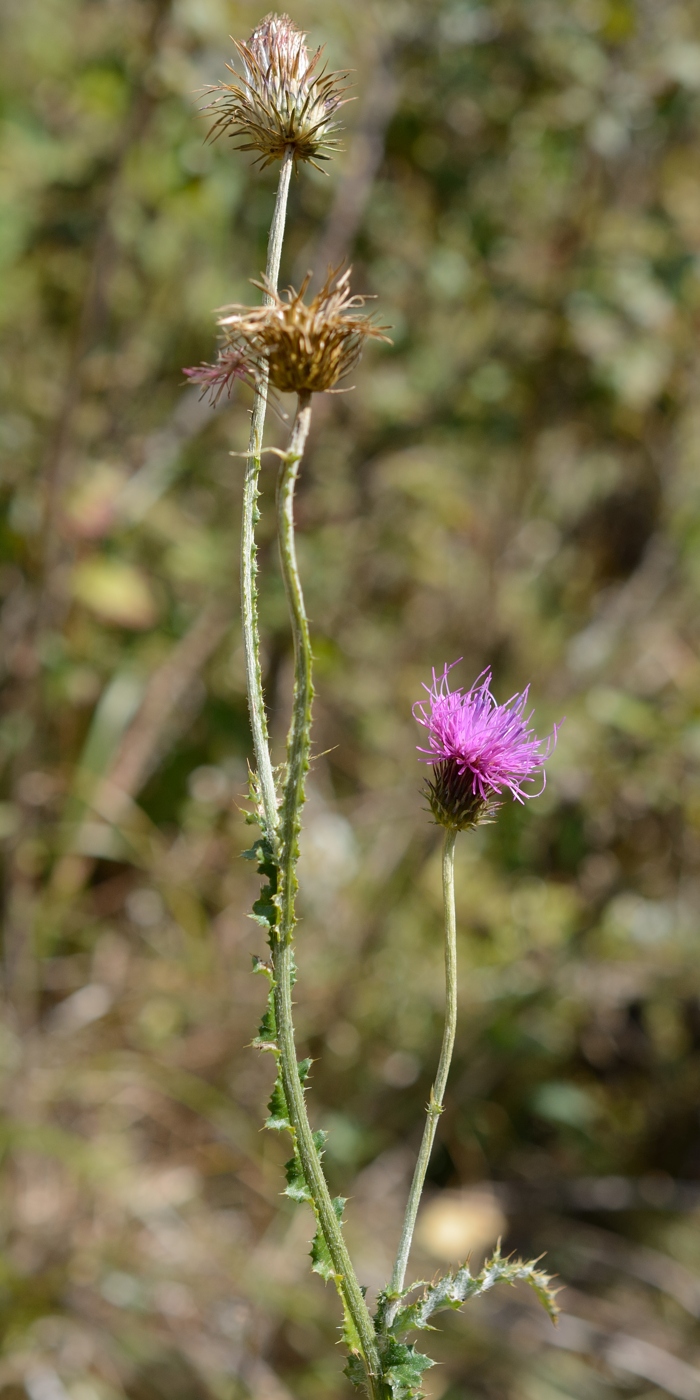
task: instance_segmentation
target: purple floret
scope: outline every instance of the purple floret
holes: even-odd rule
[[[429,784],[429,797],[434,814],[443,825],[460,827],[471,826],[493,809],[494,799],[506,791],[518,802],[538,794],[524,791],[523,784],[531,782],[538,773],[542,774],[542,791],[545,784],[544,764],[556,743],[558,725],[546,740],[540,740],[529,726],[531,714],[525,716],[529,687],[521,694],[515,694],[504,705],[498,705],[490,690],[491,672],[484,671],[469,691],[449,689],[448,675],[453,666],[446,666],[440,678],[433,672],[432,686],[425,686],[429,699],[414,706],[414,717],[428,730],[429,748],[419,748],[423,761],[434,765],[433,779]]]
[[[230,398],[233,386],[237,380],[251,384],[253,380],[250,365],[241,353],[234,349],[224,348],[219,353],[218,359],[215,364],[204,363],[196,367],[184,368],[182,372],[192,383],[201,386],[202,397],[209,393],[212,405],[216,405],[225,390]]]

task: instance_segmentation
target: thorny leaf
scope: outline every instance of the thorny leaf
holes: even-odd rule
[[[326,1282],[335,1275],[335,1269],[322,1231],[319,1224],[313,1240],[310,1253],[312,1264],[312,1271],[321,1275]],[[339,1196],[333,1199],[333,1208],[338,1222],[342,1224],[342,1215],[346,1202],[346,1198]]]
[[[293,1131],[289,1117],[285,1092],[280,1072],[278,1073],[268,1105],[268,1116],[265,1123],[266,1127],[274,1131]]]
[[[267,1128],[277,1131],[287,1130],[293,1134],[293,1129],[290,1119],[285,1091],[280,1068],[268,1105],[268,1117],[265,1124]],[[300,1083],[304,1088],[312,1062],[311,1058],[306,1058],[297,1065]],[[326,1133],[320,1132],[313,1135],[316,1141],[322,1147],[326,1139]]]
[[[357,1389],[366,1389],[367,1378],[361,1356],[361,1349],[360,1340],[353,1320],[349,1312],[344,1295],[341,1293],[343,1312],[342,1340],[348,1352],[344,1373]]]
[[[472,1276],[467,1265],[426,1288],[422,1296],[415,1303],[400,1306],[390,1327],[391,1335],[399,1336],[411,1330],[427,1328],[434,1313],[448,1308],[457,1310],[466,1302],[483,1295],[500,1282],[512,1285],[519,1281],[526,1282],[533,1290],[554,1323],[559,1311],[551,1276],[536,1268],[538,1260],[526,1262],[519,1259],[503,1259],[499,1249],[484,1266],[478,1275]]]
[[[267,930],[270,942],[272,946],[272,935],[276,924],[277,916],[276,898],[278,873],[269,841],[263,837],[254,842],[252,847],[242,853],[244,859],[257,861],[257,872],[266,879],[266,883],[262,886],[259,897],[253,904],[250,917]]]
[[[312,1196],[307,1184],[300,1158],[296,1150],[294,1155],[285,1165],[286,1186],[285,1194],[298,1203],[312,1203]]]
[[[295,1149],[294,1155],[285,1165],[285,1172],[287,1183],[285,1194],[295,1201],[313,1203],[312,1195],[306,1181],[298,1150]],[[323,1130],[317,1130],[312,1134],[315,1146],[320,1159],[322,1158],[324,1146],[327,1139],[327,1133]]]
[[[261,1020],[257,1035],[252,1043],[255,1047],[265,1050],[276,1050],[277,1046],[276,1041],[277,1032],[274,999],[274,988],[271,988],[268,994],[266,1009]],[[253,970],[260,971],[259,967]]]
[[[393,1400],[412,1400],[420,1394],[421,1375],[435,1364],[431,1359],[415,1350],[414,1346],[398,1342],[390,1337],[381,1352],[383,1371],[383,1378],[390,1389]]]

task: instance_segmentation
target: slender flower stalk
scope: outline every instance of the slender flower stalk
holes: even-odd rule
[[[499,800],[505,789],[518,803],[533,795],[522,787],[540,772],[544,783],[544,765],[556,741],[558,725],[548,739],[542,742],[529,727],[530,716],[524,714],[529,688],[499,706],[490,690],[491,674],[486,670],[469,690],[450,690],[448,676],[456,662],[438,677],[433,670],[432,686],[425,686],[429,700],[414,705],[414,718],[427,730],[429,748],[417,747],[422,759],[434,767],[426,792],[435,821],[446,828],[443,856],[443,890],[445,922],[446,1011],[442,1045],[436,1078],[432,1088],[422,1140],[412,1182],[390,1288],[386,1318],[390,1324],[399,1307],[422,1192],[444,1098],[455,1039],[457,1016],[457,966],[454,885],[454,854],[457,833],[489,819],[500,804]]]
[[[278,529],[280,556],[293,633],[295,676],[292,716],[287,745],[287,768],[279,827],[279,883],[276,901],[279,915],[272,951],[276,1027],[282,1080],[289,1118],[295,1135],[295,1143],[344,1301],[354,1324],[363,1353],[371,1395],[381,1396],[380,1365],[374,1328],[343,1237],[308,1119],[303,1088],[299,1075],[292,1014],[293,939],[300,816],[305,794],[305,778],[309,762],[312,693],[312,657],[308,625],[296,556],[293,513],[294,493],[311,419],[310,393],[301,393],[287,451],[282,460],[278,488]]]
[[[259,366],[243,488],[241,554],[241,588],[243,635],[249,710],[261,802],[266,834],[274,853],[277,846],[276,830],[278,817],[276,792],[271,759],[261,671],[256,577],[257,571],[257,549],[255,541],[255,527],[258,517],[259,482],[264,426],[266,416],[269,372],[263,361]],[[290,181],[293,164],[293,151],[290,146],[282,159],[275,206],[269,237],[265,279],[267,289],[264,295],[264,303],[271,306],[278,282]]]
[[[457,830],[449,827],[445,833],[442,872],[445,925],[445,968],[446,998],[445,1021],[442,1044],[437,1073],[431,1092],[420,1150],[416,1164],[390,1287],[391,1294],[400,1294],[403,1287],[420,1201],[436,1133],[438,1119],[443,1110],[445,1093],[455,1040],[457,1020],[457,969],[456,920],[454,886],[454,856]]]

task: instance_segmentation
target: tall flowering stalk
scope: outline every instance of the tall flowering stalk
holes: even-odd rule
[[[454,858],[457,832],[475,827],[495,814],[504,791],[519,803],[535,794],[524,789],[540,772],[544,781],[544,765],[556,740],[557,726],[548,740],[542,741],[535,736],[524,713],[528,697],[528,689],[499,706],[490,690],[491,672],[484,672],[469,691],[450,690],[448,676],[456,662],[446,667],[440,680],[433,671],[432,687],[425,686],[429,701],[415,704],[414,717],[427,731],[429,748],[418,747],[422,758],[432,766],[432,774],[426,784],[426,795],[435,821],[445,828],[443,855],[443,890],[445,921],[446,1018],[437,1076],[431,1091],[423,1137],[413,1179],[391,1283],[392,1293],[401,1295],[416,1219],[445,1093],[455,1040],[457,1016],[457,963]]]
[[[311,1130],[305,1099],[310,1061],[297,1058],[292,1008],[298,845],[309,760],[313,688],[311,643],[295,549],[294,494],[310,428],[313,393],[331,391],[356,364],[368,339],[386,340],[385,330],[364,312],[364,300],[350,291],[350,271],[331,273],[318,294],[306,302],[309,279],[280,296],[278,285],[291,167],[327,159],[336,145],[336,112],[345,99],[340,76],[321,67],[321,50],[309,54],[305,37],[287,15],[267,15],[246,43],[235,43],[244,70],[212,91],[213,137],[226,133],[242,140],[241,149],[256,150],[259,164],[281,163],[264,280],[262,306],[228,306],[219,317],[221,343],[216,360],[184,372],[216,401],[238,381],[254,385],[255,396],[243,489],[241,592],[248,695],[256,768],[251,780],[254,815],[262,834],[248,853],[266,882],[252,912],[268,934],[270,958],[255,958],[255,969],[269,981],[268,1003],[255,1044],[274,1055],[279,1070],[268,1108],[267,1126],[291,1135],[293,1153],[286,1167],[287,1195],[311,1205],[318,1225],[311,1252],[313,1270],[335,1282],[343,1305],[348,1359],[346,1374],[374,1400],[418,1400],[423,1372],[432,1362],[405,1339],[408,1333],[425,1328],[438,1309],[457,1307],[501,1281],[526,1280],[554,1317],[556,1308],[549,1278],[532,1264],[494,1257],[475,1278],[466,1265],[430,1286],[403,1287],[418,1206],[443,1100],[456,1029],[456,926],[454,900],[454,851],[457,832],[485,819],[506,789],[517,801],[527,795],[523,789],[549,753],[531,733],[523,714],[527,691],[499,708],[489,691],[490,675],[468,693],[448,690],[447,673],[429,689],[429,703],[417,706],[416,717],[428,730],[430,747],[422,754],[434,769],[427,793],[434,818],[446,828],[443,874],[446,917],[447,1016],[441,1057],[391,1283],[381,1295],[372,1317],[341,1231],[344,1197],[331,1198],[322,1163],[325,1133]],[[260,663],[255,530],[268,388],[297,394],[297,405],[287,448],[281,456],[277,492],[277,532],[294,649],[294,689],[285,765],[278,781],[271,760]]]

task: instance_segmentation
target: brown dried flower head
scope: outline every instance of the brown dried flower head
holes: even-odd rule
[[[369,316],[357,314],[367,298],[349,293],[350,268],[338,276],[338,269],[330,273],[320,292],[307,304],[302,300],[310,282],[309,273],[298,292],[291,288],[281,297],[263,283],[254,283],[267,293],[268,304],[257,308],[233,307],[219,321],[232,347],[245,349],[252,365],[267,366],[271,383],[277,391],[304,394],[331,390],[359,361],[365,341],[370,338],[387,341],[386,327],[377,326]]]
[[[234,41],[245,72],[240,76],[231,65],[226,65],[235,78],[232,83],[223,82],[209,90],[218,94],[208,107],[216,115],[211,132],[212,140],[224,132],[245,139],[238,149],[259,151],[258,159],[263,167],[282,157],[291,146],[295,161],[308,161],[319,169],[318,160],[327,160],[338,145],[333,133],[339,128],[334,116],[345,100],[346,87],[341,85],[347,74],[319,69],[322,47],[310,56],[305,35],[286,14],[270,13],[256,28],[247,43]]]

